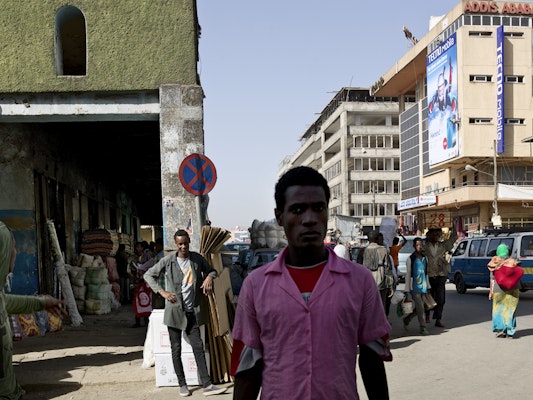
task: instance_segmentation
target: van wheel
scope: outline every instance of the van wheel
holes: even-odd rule
[[[462,279],[462,275],[458,274],[455,277],[454,281],[456,286],[456,289],[457,293],[461,294],[465,294],[467,290],[467,288],[463,278]]]

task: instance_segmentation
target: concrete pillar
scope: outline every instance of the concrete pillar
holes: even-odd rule
[[[179,178],[179,168],[183,160],[189,155],[195,153],[204,154],[203,109],[203,102],[204,94],[202,88],[196,85],[187,86],[177,85],[161,85],[160,90],[160,139],[163,233],[165,250],[175,250],[175,246],[173,236],[177,229],[186,229],[188,225],[192,227],[191,242],[191,250],[198,251],[201,228],[196,208],[196,197],[185,190],[182,185]]]

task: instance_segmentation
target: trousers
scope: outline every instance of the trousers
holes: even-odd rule
[[[200,328],[196,320],[194,312],[187,312],[187,326],[185,332],[193,350],[199,376],[201,386],[205,388],[212,384],[211,378],[208,372],[204,348],[204,344],[201,337]],[[178,329],[168,326],[168,330],[171,347],[171,355],[174,368],[178,381],[180,387],[187,385],[181,357],[182,343],[182,331]]]
[[[446,291],[445,284],[446,286],[447,277],[443,276],[437,276],[435,277],[429,277],[429,282],[431,286],[430,292],[437,304],[437,305],[433,310],[433,319],[438,320],[442,319],[443,308],[445,303],[445,295]],[[426,312],[427,316],[430,312]]]

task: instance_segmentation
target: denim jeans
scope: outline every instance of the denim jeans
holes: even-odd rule
[[[197,366],[201,386],[206,387],[212,383],[207,367],[204,349],[204,345],[201,337],[200,330],[195,317],[194,313],[186,313],[188,322],[185,332],[191,345]],[[168,328],[171,350],[172,359],[174,368],[178,381],[180,387],[187,385],[181,357],[182,344],[182,331],[178,329],[169,326]]]

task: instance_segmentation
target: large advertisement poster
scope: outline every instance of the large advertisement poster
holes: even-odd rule
[[[500,154],[504,152],[504,85],[503,81],[504,77],[504,31],[503,24],[497,28],[497,42],[496,51],[497,73],[496,75],[497,79],[497,100],[496,104],[497,116],[496,120],[497,134],[497,153]]]
[[[459,155],[458,132],[457,74],[457,60],[456,33],[450,37],[431,53],[427,57],[427,84],[429,101],[428,108],[429,154],[429,164],[434,165]]]

